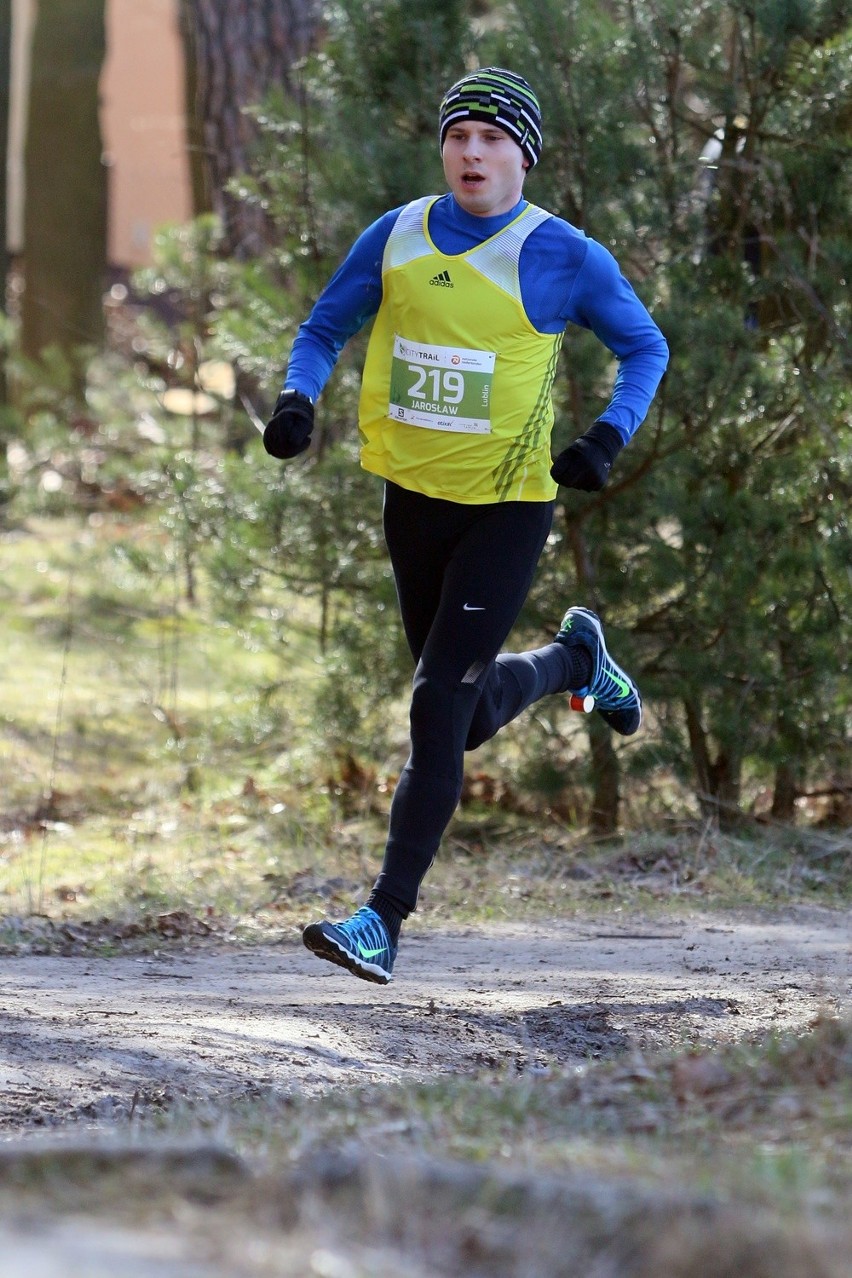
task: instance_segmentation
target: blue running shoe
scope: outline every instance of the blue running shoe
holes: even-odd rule
[[[571,607],[566,613],[554,641],[564,643],[576,638],[586,646],[592,658],[593,672],[588,687],[571,690],[579,696],[590,695],[595,698],[595,708],[612,729],[622,735],[629,736],[639,730],[642,717],[641,697],[635,684],[622,668],[613,661],[607,650],[600,621],[595,613],[583,607]]]
[[[303,930],[303,940],[306,947],[319,957],[340,965],[362,979],[381,984],[389,984],[397,951],[391,940],[385,923],[371,907],[364,906],[348,919],[334,924],[326,922],[310,924]]]

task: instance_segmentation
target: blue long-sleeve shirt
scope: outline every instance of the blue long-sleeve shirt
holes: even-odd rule
[[[614,426],[626,443],[643,420],[668,362],[668,348],[663,335],[606,248],[563,220],[552,215],[526,239],[519,262],[522,301],[530,322],[539,332],[559,333],[571,323],[592,331],[619,361],[611,400],[598,419]],[[397,207],[376,220],[360,235],[318,299],[294,340],[284,385],[316,399],[324,387],[346,342],[377,313],[382,297],[382,259],[389,234],[401,210]],[[429,212],[428,230],[439,251],[453,255],[466,252],[497,233],[517,217],[527,203],[523,199],[509,212],[492,217],[471,216],[448,193],[435,201]]]

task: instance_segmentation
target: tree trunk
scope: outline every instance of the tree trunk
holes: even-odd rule
[[[791,824],[795,822],[796,812],[795,804],[799,794],[799,770],[793,763],[785,760],[776,765],[771,810],[770,815],[775,820]]]
[[[270,237],[264,210],[239,199],[225,189],[229,180],[249,172],[258,129],[244,108],[260,104],[273,88],[292,89],[290,70],[294,62],[305,56],[316,43],[321,15],[321,0],[181,0],[181,20],[187,56],[187,82],[196,99],[190,110],[190,145],[203,160],[205,173],[195,172],[193,185],[196,200],[204,203],[196,211],[214,210],[221,218],[228,251],[246,259],[261,252]]]
[[[25,287],[22,309],[22,344],[25,354],[36,358],[46,346],[56,344],[68,352],[83,344],[99,344],[103,335],[103,290],[106,270],[107,192],[99,119],[98,84],[105,52],[104,0],[40,0],[33,37],[25,169],[24,259]]]
[[[196,37],[196,25],[191,11],[192,7],[188,0],[182,0],[179,11],[179,23],[183,43],[185,71],[184,81],[185,91],[185,116],[190,180],[192,196],[192,207],[195,217],[213,211],[213,197],[210,185],[210,174],[205,152],[204,137],[204,125],[199,80],[199,55]]]
[[[592,831],[599,835],[610,835],[617,832],[620,806],[620,770],[618,758],[611,741],[611,730],[594,714],[588,722],[591,756],[591,766],[593,795],[589,815],[589,824]],[[594,587],[595,568],[581,526],[566,518],[566,532],[574,560],[576,575],[584,601],[594,608],[597,604]]]
[[[779,635],[777,641],[780,666],[784,680],[785,692],[779,696],[776,714],[776,738],[784,753],[784,758],[776,765],[771,813],[773,819],[790,823],[795,822],[796,812],[795,804],[803,777],[804,763],[807,753],[799,723],[799,709],[795,698],[785,690],[797,687],[799,673],[796,660],[798,645],[785,627]]]
[[[589,816],[589,827],[595,835],[608,836],[617,833],[620,802],[620,777],[618,759],[611,740],[611,730],[598,716],[592,715],[588,724],[591,754],[593,793]]]
[[[697,786],[697,797],[703,814],[723,829],[732,829],[738,825],[741,818],[740,808],[741,780],[741,757],[736,751],[722,747],[717,750],[715,757],[711,755],[708,735],[703,725],[700,706],[694,699],[687,699],[684,704],[688,734]]]
[[[11,40],[12,0],[0,0],[0,311],[5,316],[8,272],[8,236],[7,215],[8,193],[7,175],[11,72]],[[0,347],[0,407],[5,406],[7,397],[5,353]]]

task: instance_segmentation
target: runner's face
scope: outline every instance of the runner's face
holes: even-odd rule
[[[444,170],[447,182],[454,197],[465,211],[478,216],[493,216],[509,211],[521,198],[527,162],[520,148],[504,130],[488,123],[463,119],[447,131],[442,152]]]

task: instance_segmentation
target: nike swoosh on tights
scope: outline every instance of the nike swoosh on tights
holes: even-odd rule
[[[483,611],[485,610],[484,606],[473,606],[466,603],[462,606],[464,611]]]

